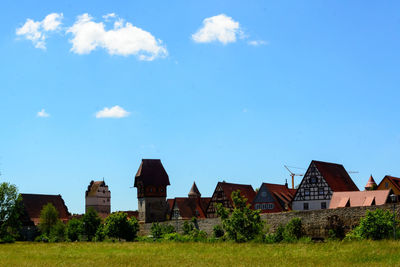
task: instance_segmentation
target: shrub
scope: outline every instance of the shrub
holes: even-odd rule
[[[60,220],[51,228],[49,236],[49,241],[52,242],[61,242],[65,241],[66,233],[66,227],[64,223],[63,224]]]
[[[188,222],[189,221],[185,221],[183,225],[183,229],[182,227],[183,233],[184,235],[188,235],[192,232],[194,228],[193,224]]]
[[[87,212],[83,215],[82,219],[83,225],[83,231],[82,233],[87,236],[88,241],[90,241],[94,238],[98,228],[99,227],[101,223],[101,219],[98,214],[93,208],[89,208]]]
[[[223,237],[225,233],[221,225],[215,225],[213,228],[213,235],[215,238],[219,238]]]
[[[43,207],[40,214],[40,219],[39,228],[42,234],[45,234],[47,238],[48,237],[50,236],[50,232],[53,227],[60,221],[58,217],[58,212],[54,206],[50,203],[49,203],[44,206]]]
[[[390,238],[393,234],[393,216],[390,211],[378,209],[374,211],[367,211],[365,217],[360,220],[360,224],[348,234],[347,240],[360,238],[365,239],[379,240],[381,239]]]
[[[303,235],[302,222],[300,218],[293,218],[292,220],[287,223],[283,232],[283,239],[288,242],[292,242],[297,240],[301,238]]]
[[[231,199],[232,197],[234,209],[230,215],[229,210],[221,206],[221,204],[217,205],[217,212],[221,219],[223,228],[227,234],[228,238],[237,242],[244,242],[255,239],[258,236],[262,234],[264,223],[261,219],[259,210],[251,210],[250,205],[246,205],[247,199],[241,196],[239,190],[232,192]]]
[[[104,225],[104,232],[106,236],[113,238],[118,238],[118,240],[123,239],[127,241],[133,241],[137,237],[137,233],[139,230],[139,224],[137,220],[133,217],[129,219],[127,218],[127,214],[123,212],[118,212],[110,215],[106,218]]]
[[[97,229],[95,236],[95,240],[96,242],[100,242],[104,240],[106,235],[104,231],[104,225],[102,224],[101,223]]]
[[[207,233],[203,231],[199,230],[195,228],[196,229],[193,229],[189,236],[190,236],[190,240],[196,242],[207,241]]]
[[[68,222],[66,232],[67,238],[71,241],[75,241],[80,240],[81,236],[83,233],[83,223],[81,220],[74,218]]]
[[[171,225],[169,224],[163,225],[157,222],[156,223],[152,223],[151,229],[150,230],[152,235],[154,239],[159,239],[163,237],[164,235],[173,233],[175,232],[175,228]]]

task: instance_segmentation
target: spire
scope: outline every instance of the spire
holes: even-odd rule
[[[365,187],[366,190],[375,190],[377,186],[377,185],[373,178],[372,174],[371,174],[369,179]]]
[[[198,189],[195,183],[196,182],[194,182],[190,191],[188,194],[189,199],[190,198],[194,198],[201,197],[201,194]]]

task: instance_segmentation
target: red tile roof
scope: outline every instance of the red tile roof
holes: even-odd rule
[[[331,209],[346,207],[368,206],[375,205],[382,205],[390,202],[389,196],[393,190],[372,190],[370,191],[353,191],[333,192],[329,207]]]
[[[282,206],[278,199],[279,199],[284,203],[285,203],[290,210],[291,206],[291,203],[293,198],[296,193],[297,189],[290,189],[285,185],[267,183],[263,183],[262,186],[265,186],[272,195],[275,200],[275,201],[280,207],[282,211],[286,209],[286,208]]]
[[[239,190],[240,190],[241,195],[247,198],[247,204],[251,204],[253,201],[256,195],[256,193],[253,189],[251,185],[238,184],[222,182],[219,182],[217,186],[220,185],[225,194],[228,198],[232,205],[233,203],[231,196],[232,192]]]
[[[382,179],[382,180],[380,184],[379,183],[379,187],[380,185],[384,180],[386,177],[399,191],[400,189],[400,178],[395,177],[387,175]]]
[[[196,185],[195,182],[194,182],[190,191],[188,194],[189,197],[201,197],[201,194]]]
[[[134,186],[137,187],[137,182],[142,181],[144,186],[149,185],[159,186],[163,186],[170,185],[168,174],[166,172],[161,162],[161,160],[157,159],[142,159],[141,165],[140,166],[136,174],[135,179]]]
[[[210,198],[175,198],[174,201],[171,211],[172,213],[174,207],[177,206],[179,210],[180,216],[183,219],[190,219],[193,217],[202,218],[206,218],[206,209],[210,200]],[[171,216],[173,215],[171,212]]]
[[[353,181],[348,174],[343,165],[339,164],[325,162],[317,161],[313,160],[312,163],[314,163],[316,167],[330,187],[334,191],[359,191],[359,190]]]
[[[40,213],[42,209],[46,204],[51,203],[55,207],[59,214],[59,218],[63,221],[68,221],[70,215],[64,201],[60,195],[53,195],[31,194],[21,194],[24,207],[27,214],[32,222],[36,225],[40,222]]]
[[[377,187],[377,185],[375,181],[372,176],[373,175],[371,175],[365,187],[365,189],[371,189],[375,187]]]

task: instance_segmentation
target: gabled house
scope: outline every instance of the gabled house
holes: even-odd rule
[[[317,161],[313,160],[310,164],[301,182],[293,199],[292,206],[292,210],[312,210],[325,209],[329,207],[330,202],[333,192],[352,191],[360,191],[348,174],[343,165],[332,163]]]
[[[218,217],[216,209],[217,203],[221,203],[223,207],[233,210],[233,202],[231,196],[232,192],[239,190],[241,195],[247,199],[247,204],[251,205],[253,201],[256,194],[251,185],[227,183],[224,181],[218,183],[209,203],[206,214],[207,218],[213,218]]]
[[[377,190],[355,191],[333,192],[333,194],[330,202],[329,209],[348,207],[373,206],[383,205],[391,202],[390,194],[391,195],[393,190],[390,189],[386,190]]]
[[[111,210],[111,193],[108,186],[104,181],[94,181],[92,180],[89,185],[85,193],[85,212],[88,212],[89,209],[92,208],[98,213],[100,217],[105,218],[110,214]]]
[[[394,194],[399,195],[400,195],[400,178],[395,177],[387,175],[382,179],[382,180],[377,187],[377,190],[383,190],[392,189]]]
[[[169,208],[170,218],[174,220],[179,219],[190,219],[194,217],[199,218],[206,218],[206,211],[211,198],[202,198],[199,190],[194,182],[190,191],[188,194],[188,197],[179,197],[172,199],[168,199],[167,201]]]
[[[261,210],[261,213],[269,213],[286,211],[291,210],[291,203],[294,196],[296,192],[296,189],[289,189],[287,183],[284,185],[275,184],[267,183],[262,183],[253,201],[252,207],[257,210]]]

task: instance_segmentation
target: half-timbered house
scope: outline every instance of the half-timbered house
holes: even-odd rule
[[[325,209],[329,207],[330,202],[333,192],[350,191],[360,191],[348,174],[343,165],[318,161],[312,161],[307,170],[298,188],[293,200],[292,205],[292,210],[310,210]]]
[[[269,213],[286,211],[291,210],[291,203],[294,196],[296,192],[296,189],[289,189],[287,183],[284,185],[275,184],[267,183],[262,183],[254,199],[253,204],[253,208],[257,210],[261,210],[261,213]]]
[[[217,203],[221,203],[224,208],[233,209],[233,202],[231,196],[232,192],[240,190],[240,194],[247,199],[247,204],[251,205],[253,201],[256,194],[251,185],[237,184],[222,182],[218,182],[218,183],[209,203],[207,210],[207,218],[213,218],[217,217],[217,213],[216,209]]]

